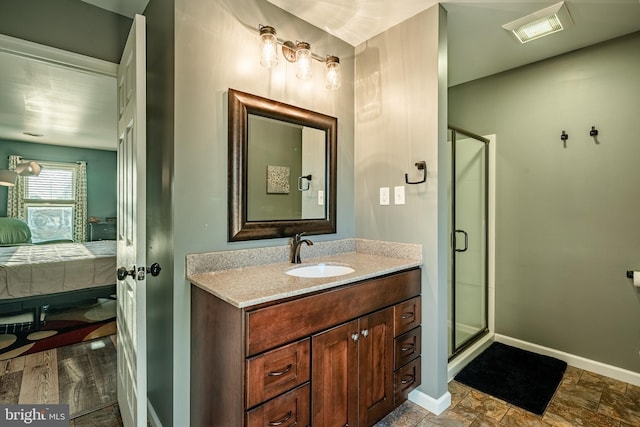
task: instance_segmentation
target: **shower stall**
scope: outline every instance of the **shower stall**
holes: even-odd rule
[[[489,332],[489,327],[489,166],[489,139],[474,134],[468,131],[449,126],[449,152],[451,168],[449,195],[451,210],[449,225],[451,239],[449,259],[450,270],[449,295],[449,340],[448,353],[450,361]]]

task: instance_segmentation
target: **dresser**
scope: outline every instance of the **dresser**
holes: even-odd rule
[[[99,222],[97,223],[88,223],[88,241],[109,240],[116,240],[116,222]]]

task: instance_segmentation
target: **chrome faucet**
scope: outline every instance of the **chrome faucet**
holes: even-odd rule
[[[308,239],[302,239],[302,236],[306,233],[302,232],[294,235],[292,239],[291,248],[291,263],[299,264],[301,263],[300,250],[301,244],[304,243],[310,246],[314,243]]]

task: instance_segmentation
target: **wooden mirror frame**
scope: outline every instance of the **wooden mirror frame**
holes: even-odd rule
[[[228,97],[228,214],[228,241],[235,241],[287,237],[304,231],[307,235],[336,233],[337,167],[337,118],[235,90],[229,88]],[[328,194],[325,199],[327,216],[323,219],[304,219],[253,221],[247,221],[247,193],[248,117],[249,113],[255,115],[296,124],[325,131],[326,137],[326,188]]]

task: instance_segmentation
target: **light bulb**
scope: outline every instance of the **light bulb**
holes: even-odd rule
[[[276,66],[278,62],[277,51],[277,42],[276,31],[273,27],[267,26],[260,26],[260,36],[262,43],[261,57],[260,64],[267,68],[271,68]]]
[[[339,58],[335,56],[328,56],[326,60],[326,70],[325,81],[327,89],[336,90],[340,88],[341,84],[341,75]]]
[[[296,54],[297,72],[296,76],[300,79],[304,80],[308,79],[312,77],[311,64],[311,56],[310,45],[305,42],[298,42],[296,48]]]

